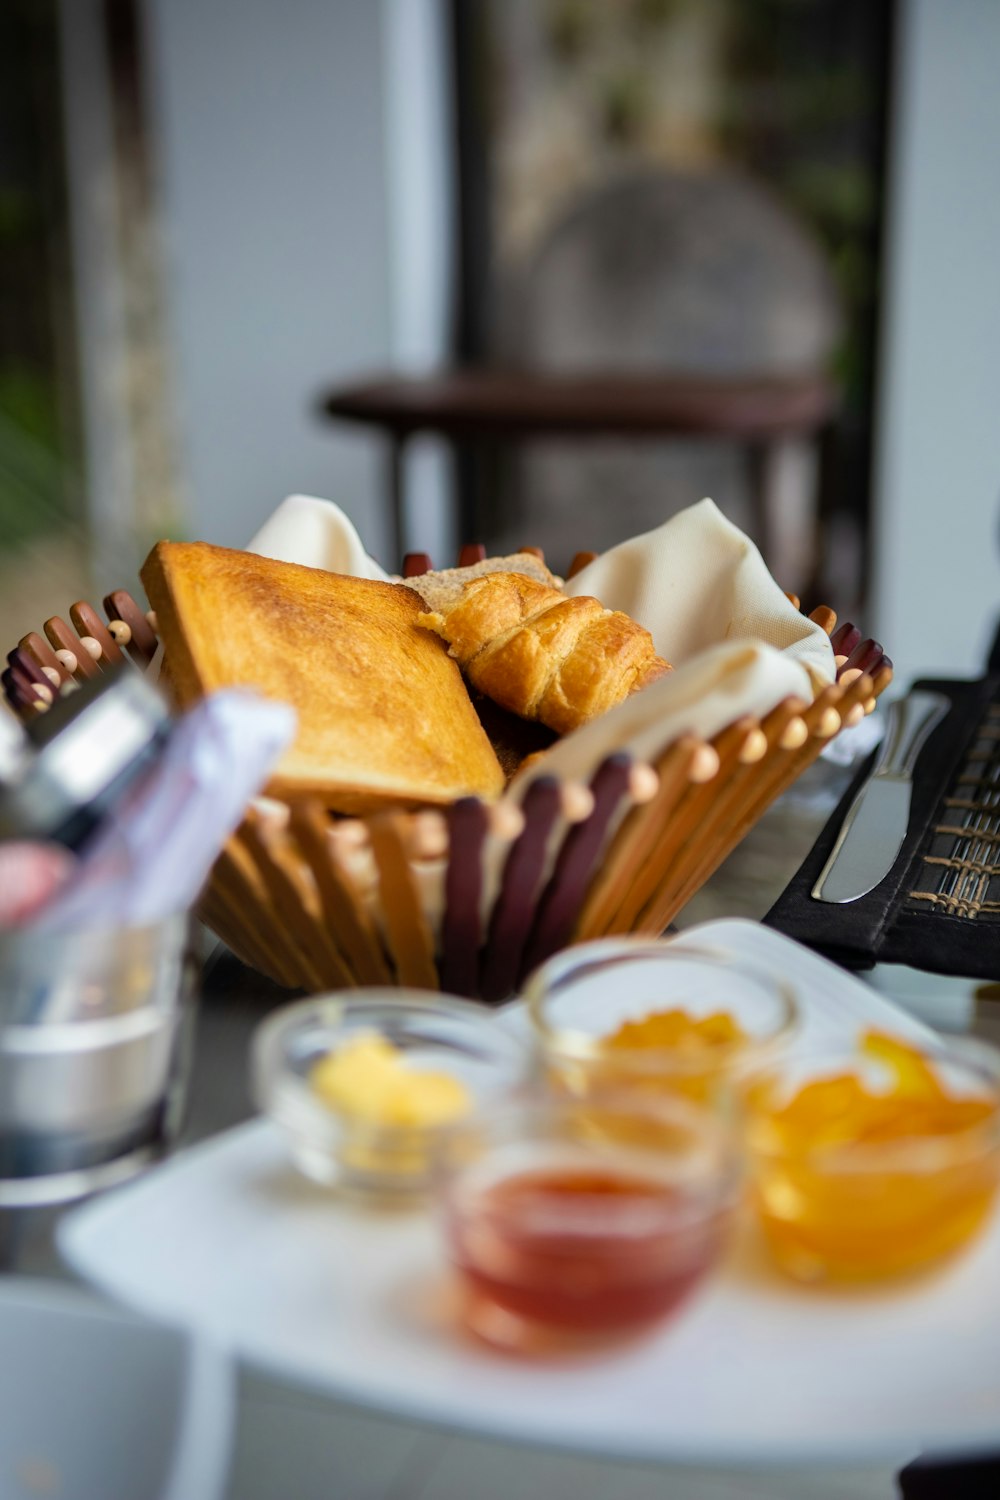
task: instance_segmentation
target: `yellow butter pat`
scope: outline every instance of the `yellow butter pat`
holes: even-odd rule
[[[415,1069],[402,1052],[376,1033],[362,1031],[313,1065],[309,1077],[311,1087],[328,1106],[357,1121],[385,1127],[423,1128],[449,1123],[470,1112],[470,1094],[460,1080],[444,1072]]]

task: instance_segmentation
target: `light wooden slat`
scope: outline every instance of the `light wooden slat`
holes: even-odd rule
[[[266,938],[266,924],[262,924],[259,913],[267,897],[256,871],[251,869],[251,877],[258,889],[253,889],[251,883],[244,879],[238,867],[239,860],[246,852],[235,853],[237,847],[235,839],[231,839],[219,854],[204,896],[216,900],[227,914],[230,931],[235,933],[236,940],[231,944],[236,953],[281,983],[287,985],[295,982],[289,975],[288,959],[283,952],[276,953]]]
[[[323,929],[319,921],[319,903],[317,898],[296,881],[286,863],[282,843],[284,831],[251,808],[243,826],[243,838],[254,859],[269,894],[274,921],[281,925],[287,938],[294,946],[308,988],[315,993],[329,987],[329,955],[322,945]],[[341,976],[347,972],[339,965]]]
[[[695,833],[679,851],[669,879],[649,902],[641,917],[647,930],[663,931],[670,921],[727,855],[741,836],[735,833],[744,808],[763,772],[767,759],[778,751],[782,737],[793,722],[800,718],[807,706],[801,700],[790,698],[780,703],[759,723],[764,749],[760,757],[749,762],[738,756],[726,778],[721,770],[714,797]],[[752,736],[747,735],[747,744],[753,743]]]
[[[643,914],[662,887],[674,884],[674,869],[680,855],[691,838],[698,835],[720,790],[737,764],[744,745],[760,730],[757,721],[747,715],[725,727],[710,743],[717,757],[717,773],[708,781],[690,784],[672,812],[643,868],[637,872],[608,932],[617,934],[635,931],[651,932],[648,922],[643,922]]]
[[[289,828],[275,826],[265,820],[259,824],[259,835],[270,862],[265,870],[265,879],[271,879],[279,917],[284,920],[289,931],[297,937],[319,980],[321,988],[348,988],[357,986],[353,972],[324,919],[318,889],[311,870]]]
[[[221,885],[214,883],[201,894],[195,907],[195,915],[214,934],[244,963],[285,987],[289,981],[283,974],[273,971],[266,949],[259,948],[248,936],[245,915],[237,904],[224,893]]]
[[[378,870],[381,904],[398,983],[403,986],[437,990],[439,982],[430,927],[422,908],[407,853],[406,814],[385,811],[368,818],[372,849]]]
[[[592,883],[574,930],[574,938],[578,941],[597,937],[610,929],[634,881],[653,855],[657,842],[678,804],[688,790],[699,760],[710,747],[694,736],[685,736],[669,746],[653,765],[660,780],[657,791],[650,801],[628,813],[613,838],[596,877]]]
[[[365,902],[348,872],[341,866],[331,845],[328,815],[317,802],[295,804],[292,810],[292,831],[313,873],[320,899],[322,921],[326,924],[353,971],[357,984],[374,986],[391,984],[392,976],[380,938]]]
[[[262,970],[290,989],[302,987],[304,979],[296,950],[275,918],[268,892],[253,855],[245,845],[242,826],[221,851],[212,871],[211,886],[229,908],[234,918],[244,924],[245,942],[251,951],[263,953]]]
[[[682,873],[681,888],[664,888],[642,916],[643,928],[646,932],[662,931],[778,797],[816,760],[830,736],[825,733],[824,718],[833,709],[841,721],[861,707],[874,690],[872,680],[864,676],[845,688],[838,684],[825,691],[803,716],[808,734],[801,745],[782,748],[780,732],[772,743],[758,775],[737,779],[742,782],[728,810],[729,822],[718,839],[707,838],[703,856],[694,869]],[[892,675],[890,670],[881,678],[880,691],[887,685]]]

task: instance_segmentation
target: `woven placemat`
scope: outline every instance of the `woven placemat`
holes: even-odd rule
[[[927,911],[992,924],[1000,924],[1000,703],[990,702],[974,731],[957,773],[938,806],[921,850],[909,873],[903,906],[909,912]]]
[[[970,978],[1000,980],[1000,674],[972,681],[922,680],[913,687],[946,695],[951,708],[923,749],[916,766],[908,832],[891,871],[873,891],[851,903],[835,905],[814,900],[811,893],[857,791],[871,770],[871,758],[860,770],[798,872],[765,918],[766,923],[849,967],[861,969],[885,961]]]

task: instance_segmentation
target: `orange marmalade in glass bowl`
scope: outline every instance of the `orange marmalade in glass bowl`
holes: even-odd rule
[[[1000,1052],[979,1043],[949,1039],[923,1047],[871,1030],[851,1048],[785,1059],[783,1065],[750,1074],[742,1090],[753,1199],[769,1249],[780,1268],[800,1281],[878,1279],[920,1269],[950,1255],[975,1237],[988,1219],[1000,1181]]]
[[[554,957],[531,976],[525,991],[535,1041],[536,1057],[547,1084],[557,1092],[581,1098],[611,1089],[680,1094],[701,1103],[715,1104],[726,1097],[727,1087],[737,1071],[779,1055],[797,1025],[797,1007],[791,988],[781,977],[728,951],[672,941],[626,938],[580,945]]]

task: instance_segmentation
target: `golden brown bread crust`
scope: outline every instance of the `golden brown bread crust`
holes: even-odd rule
[[[158,543],[140,574],[158,621],[172,685],[181,707],[223,686],[246,686],[293,705],[300,719],[296,741],[282,758],[266,790],[283,797],[320,796],[332,810],[359,813],[386,805],[444,803],[466,794],[498,795],[505,780],[458,670],[439,641],[415,626],[422,600],[406,586],[354,578],[198,543]]]
[[[447,610],[421,613],[416,622],[442,636],[474,687],[504,707],[564,734],[603,713],[671,668],[657,655],[649,632],[620,611],[611,611],[590,596],[565,596],[558,590],[516,573],[492,573],[469,581],[458,601]]]

